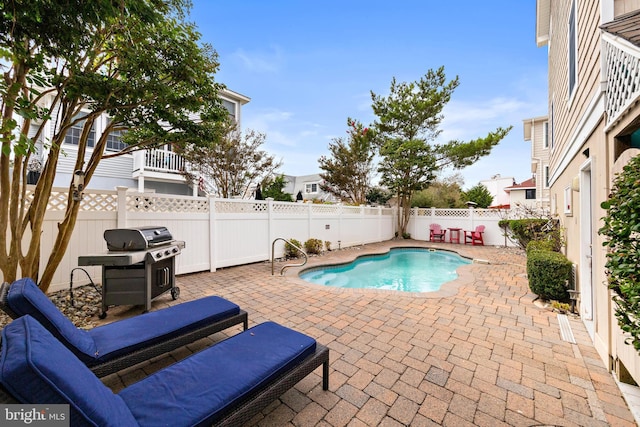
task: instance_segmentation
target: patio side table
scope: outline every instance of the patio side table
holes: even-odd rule
[[[449,232],[450,231],[449,235],[450,243],[455,243],[460,244],[460,233],[462,229],[463,228],[448,228]]]

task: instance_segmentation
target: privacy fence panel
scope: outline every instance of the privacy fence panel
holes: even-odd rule
[[[71,272],[74,271],[74,284],[90,283],[87,276],[79,270],[77,259],[80,255],[99,254],[108,251],[102,234],[108,229],[148,226],[166,226],[175,240],[184,240],[187,246],[176,259],[176,274],[183,274],[255,262],[264,262],[284,255],[284,242],[278,241],[272,254],[272,244],[277,238],[295,239],[304,244],[310,237],[321,240],[325,249],[327,241],[332,250],[393,239],[396,232],[396,210],[391,208],[248,200],[222,199],[133,192],[122,186],[114,191],[86,191],[69,246],[52,282],[51,291],[59,290],[69,286]],[[508,211],[473,209],[431,209],[412,209],[408,230],[414,240],[429,240],[429,224],[438,223],[444,228],[459,228],[463,231],[474,229],[478,224],[486,227],[484,236],[486,245],[512,245],[505,238],[498,222],[509,215]],[[56,188],[53,192],[45,219],[42,236],[40,265],[43,269],[55,244],[58,224],[63,218],[66,205],[67,188]],[[97,284],[101,279],[101,267],[82,267]]]

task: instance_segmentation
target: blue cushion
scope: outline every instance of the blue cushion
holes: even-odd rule
[[[188,332],[237,314],[241,311],[239,306],[220,297],[211,296],[191,301],[108,324],[87,331],[77,328],[49,299],[30,278],[23,278],[12,283],[7,296],[7,303],[12,310],[20,316],[28,314],[35,318],[88,366],[93,366],[139,349]]]
[[[18,316],[31,315],[58,339],[76,354],[83,361],[87,362],[95,359],[97,349],[94,340],[87,332],[76,327],[37,286],[31,278],[22,278],[12,283],[7,294],[7,304]]]
[[[179,304],[166,308],[97,327],[88,331],[95,343],[96,349],[96,360],[88,364],[98,363],[152,344],[163,341],[169,337],[177,336],[240,313],[239,306],[218,296],[210,296]]]
[[[151,426],[164,425],[169,422],[173,426],[186,426],[214,423],[227,410],[252,391],[268,383],[281,374],[290,369],[315,351],[316,344],[315,339],[272,322],[266,322],[236,335],[164,369],[123,390],[119,393],[140,425]]]
[[[2,330],[2,348],[0,356],[0,381],[14,397],[23,403],[38,404],[69,404],[71,413],[70,424],[74,426],[82,425],[103,426],[137,426],[137,422],[120,396],[116,395],[97,378],[89,369],[49,332],[33,318],[27,315],[15,320]]]

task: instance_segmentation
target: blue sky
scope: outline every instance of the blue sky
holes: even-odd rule
[[[242,126],[264,133],[266,138],[264,149],[284,162],[279,172],[292,175],[319,173],[318,158],[327,154],[331,139],[346,136],[348,116],[369,125],[375,120],[371,107],[370,91],[387,96],[393,76],[399,83],[419,80],[429,70],[444,66],[449,79],[459,76],[460,82],[444,112],[440,141],[455,139],[468,140],[483,136],[498,127],[513,125],[513,130],[488,156],[461,171],[466,189],[496,174],[522,181],[530,178],[530,143],[523,140],[523,119],[545,115],[547,106],[547,50],[535,45],[535,0],[462,0],[455,2],[428,0],[330,0],[318,1],[270,0],[195,0],[191,15],[203,37],[218,52],[221,66],[216,79],[232,90],[252,99],[243,109]]]

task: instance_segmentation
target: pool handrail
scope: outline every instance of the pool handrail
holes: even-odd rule
[[[305,259],[302,263],[298,264],[292,264],[284,265],[280,271],[280,275],[284,275],[283,274],[286,268],[293,267],[300,267],[306,264],[308,260],[308,256],[305,251],[298,246],[288,240],[280,237],[275,239],[272,243],[271,252],[271,274],[274,275],[274,259],[275,255],[274,250],[275,243],[280,240],[284,241],[295,248],[301,253],[302,253]]]

